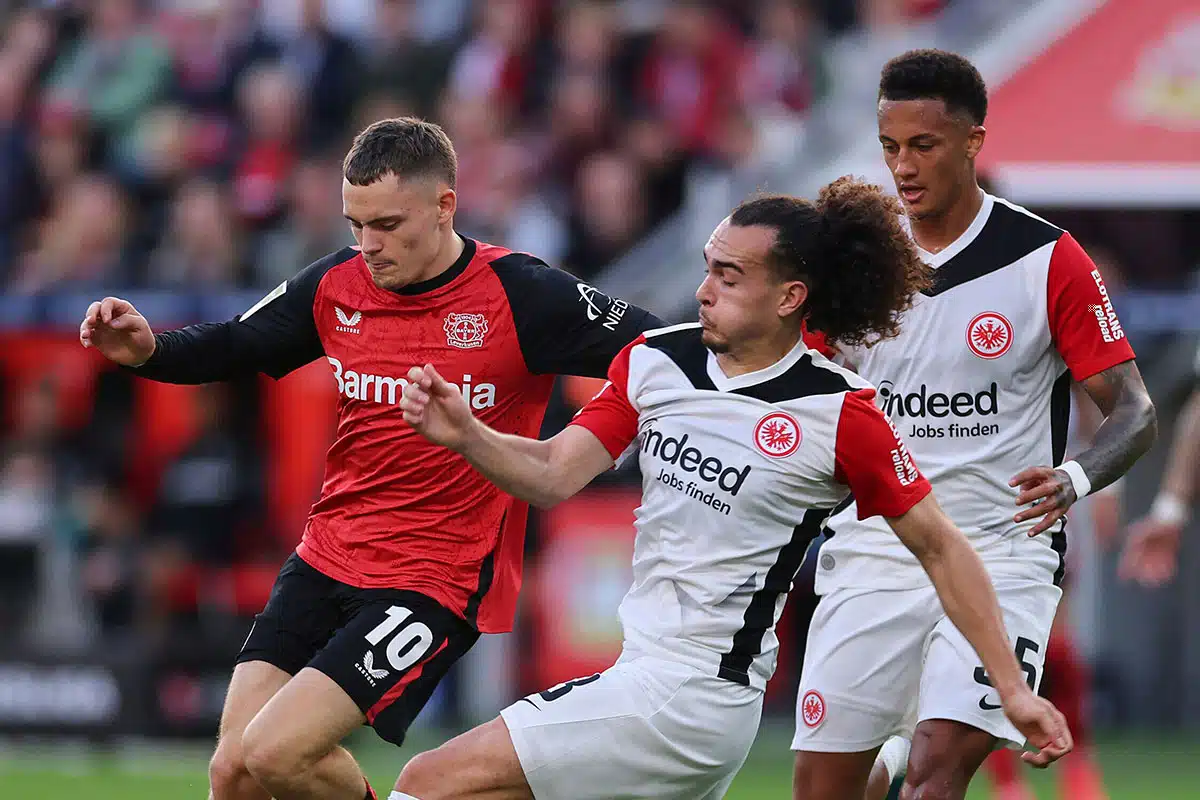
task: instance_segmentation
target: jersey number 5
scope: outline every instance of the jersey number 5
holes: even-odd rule
[[[430,628],[422,622],[413,621],[393,636],[386,649],[386,656],[391,667],[399,673],[416,664],[429,650],[433,642],[433,634]],[[386,612],[387,618],[368,633],[365,637],[366,641],[373,646],[377,645],[399,628],[412,613],[410,609],[392,605]]]
[[[1037,683],[1037,667],[1025,661],[1026,653],[1030,651],[1034,653],[1039,653],[1039,645],[1034,641],[1024,637],[1018,637],[1015,648],[1015,654],[1025,674],[1027,684],[1031,690],[1035,690]],[[992,684],[983,667],[979,666],[974,669],[974,682],[992,688]],[[984,710],[998,710],[1001,706],[988,702],[986,693],[979,701],[980,708]]]

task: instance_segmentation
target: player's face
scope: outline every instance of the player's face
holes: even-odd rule
[[[376,285],[384,289],[396,289],[427,277],[427,272],[438,259],[444,240],[442,233],[452,222],[456,201],[455,193],[444,183],[432,178],[401,179],[389,172],[382,179],[365,186],[357,186],[343,180],[343,213],[349,223]]]
[[[964,113],[950,114],[940,98],[896,101],[881,100],[878,107],[879,138],[887,165],[894,178],[898,192],[908,214],[915,219],[934,218],[945,214],[974,187],[974,159],[983,145],[985,129],[972,123]]]
[[[695,295],[700,304],[699,317],[702,329],[702,341],[709,350],[719,354],[736,350],[746,343],[772,336],[778,331],[783,319],[799,307],[807,293],[801,282],[781,281],[770,265],[770,250],[775,241],[775,230],[764,226],[735,226],[726,218],[714,231],[704,249],[705,276]]]

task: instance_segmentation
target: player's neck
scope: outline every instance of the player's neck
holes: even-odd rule
[[[984,192],[975,183],[962,194],[959,200],[944,214],[935,217],[911,218],[911,227],[914,240],[924,250],[929,253],[937,253],[949,246],[965,233],[974,221],[984,203]]]
[[[741,346],[716,355],[717,364],[727,379],[759,371],[770,367],[778,362],[794,349],[801,339],[801,332],[788,330],[773,337],[752,342],[748,342]]]
[[[442,234],[442,241],[436,257],[420,273],[413,276],[405,285],[423,283],[438,277],[452,267],[462,255],[465,245],[464,239],[451,228]]]

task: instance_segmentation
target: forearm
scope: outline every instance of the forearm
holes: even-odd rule
[[[582,487],[567,486],[568,471],[556,462],[553,440],[540,440],[500,433],[477,420],[459,451],[472,466],[500,489],[518,499],[542,508],[555,505]]]
[[[230,330],[231,323],[203,323],[184,328],[155,334],[155,349],[149,360],[140,366],[131,368],[136,375],[155,381],[177,384],[199,384],[227,380],[245,371],[244,353]]]
[[[1158,435],[1155,408],[1132,361],[1109,369],[1084,382],[1084,386],[1105,415],[1105,419],[1095,433],[1091,447],[1075,456],[1073,460],[1081,466],[1089,481],[1093,492],[1104,488],[1125,474],[1136,461],[1150,449]]]
[[[980,558],[960,531],[943,537],[938,547],[918,556],[935,587],[946,614],[976,651],[992,683],[1003,699],[1018,689],[1025,681],[1008,638],[993,586]]]
[[[1160,491],[1176,498],[1183,503],[1191,503],[1195,497],[1198,467],[1197,463],[1200,459],[1200,391],[1195,391],[1182,410],[1178,420],[1174,441],[1162,481]]]

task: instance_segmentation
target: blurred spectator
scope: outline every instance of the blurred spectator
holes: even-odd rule
[[[362,83],[361,68],[353,46],[347,39],[331,30],[326,23],[323,0],[301,0],[300,28],[297,35],[285,42],[281,62],[300,82],[307,92],[307,114],[303,119],[306,126],[307,145],[318,148],[328,146],[343,129],[349,119]]]
[[[138,0],[97,0],[89,6],[88,26],[81,41],[60,59],[50,80],[49,92],[52,100],[73,105],[86,111],[100,132],[109,137],[120,149],[124,149],[125,139],[134,133],[138,117],[165,93],[170,75],[170,58],[164,43],[149,31]]]
[[[258,478],[257,464],[248,456],[249,447],[238,441],[231,424],[230,407],[230,387],[221,383],[197,387],[192,406],[196,416],[196,432],[190,443],[164,470],[155,503],[147,522],[149,557],[155,591],[169,591],[171,582],[190,565],[224,567],[232,564],[238,553],[239,539],[258,522],[262,491]]]
[[[355,241],[342,215],[340,190],[342,178],[340,161],[318,158],[301,161],[291,178],[288,221],[280,228],[264,235],[262,245],[254,266],[255,285],[273,287],[293,276],[307,265],[343,247],[353,245]]]
[[[10,640],[17,639],[26,626],[29,609],[37,594],[38,565],[44,542],[50,536],[55,493],[53,468],[46,454],[33,448],[15,448],[8,453],[0,466],[0,629],[10,633],[5,636]]]
[[[451,70],[448,88],[451,95],[463,101],[476,102],[486,98],[501,106],[505,112],[528,109],[533,88],[532,73],[533,62],[529,48],[537,31],[534,10],[534,0],[481,0],[478,4],[478,23],[476,31],[457,54]]]
[[[33,151],[42,202],[46,205],[64,192],[68,184],[81,175],[91,159],[91,146],[90,131],[85,115],[71,106],[51,101],[44,101],[36,110],[33,137]],[[39,212],[47,209],[39,208]]]
[[[424,117],[430,115],[436,108],[438,96],[445,82],[453,55],[452,47],[442,42],[426,43],[417,38],[417,0],[376,0],[376,19],[366,52],[366,85],[368,92],[402,97],[414,114]]]
[[[580,164],[593,153],[610,144],[610,137],[606,88],[601,78],[589,73],[563,73],[555,82],[548,114],[547,151],[542,160],[544,169],[543,178],[561,187],[573,185]]]
[[[576,185],[575,211],[571,224],[571,241],[565,261],[568,269],[581,277],[588,277],[627,251],[644,231],[643,193],[637,163],[621,152],[609,151],[594,155],[581,166]]]
[[[625,149],[638,163],[644,174],[644,189],[643,196],[648,226],[656,224],[675,212],[683,204],[688,163],[687,157],[669,124],[658,116],[641,116],[627,123],[623,136]]]
[[[128,225],[126,199],[113,179],[100,174],[88,174],[72,180],[56,198],[49,218],[41,224],[37,249],[23,260],[13,289],[22,292],[38,292],[60,287],[69,283],[72,289],[94,291],[125,278],[125,243]]]
[[[741,77],[741,94],[746,105],[759,112],[804,112],[811,105],[815,91],[811,49],[811,20],[807,5],[801,0],[765,0],[758,7],[756,26],[757,38],[752,44]]]
[[[27,130],[20,117],[26,100],[27,85],[21,70],[14,68],[11,55],[0,56],[0,263],[7,269],[17,251],[22,226],[33,217],[37,195],[36,173]]]
[[[217,288],[228,287],[238,284],[242,265],[235,219],[226,191],[212,180],[197,178],[181,187],[172,202],[170,220],[161,244],[151,257],[148,282],[153,285],[164,285]]]
[[[676,135],[690,153],[708,153],[713,143],[715,123],[723,117],[727,107],[737,101],[736,82],[743,59],[744,43],[707,0],[677,0],[667,8],[662,28],[654,37],[648,53],[644,56],[637,79],[637,93],[644,107],[664,117],[672,126]]]
[[[245,143],[235,166],[234,183],[235,206],[242,219],[253,228],[263,228],[278,221],[278,217],[283,210],[287,180],[296,158],[298,128],[304,111],[302,89],[289,71],[277,65],[259,65],[247,71],[239,88],[239,103],[245,123]]]
[[[141,532],[130,506],[112,482],[85,485],[74,493],[69,508],[72,520],[78,528],[81,554],[80,578],[85,594],[90,600],[102,635],[107,638],[131,630],[137,621],[139,609],[145,612],[146,603],[142,602],[143,569]]]

